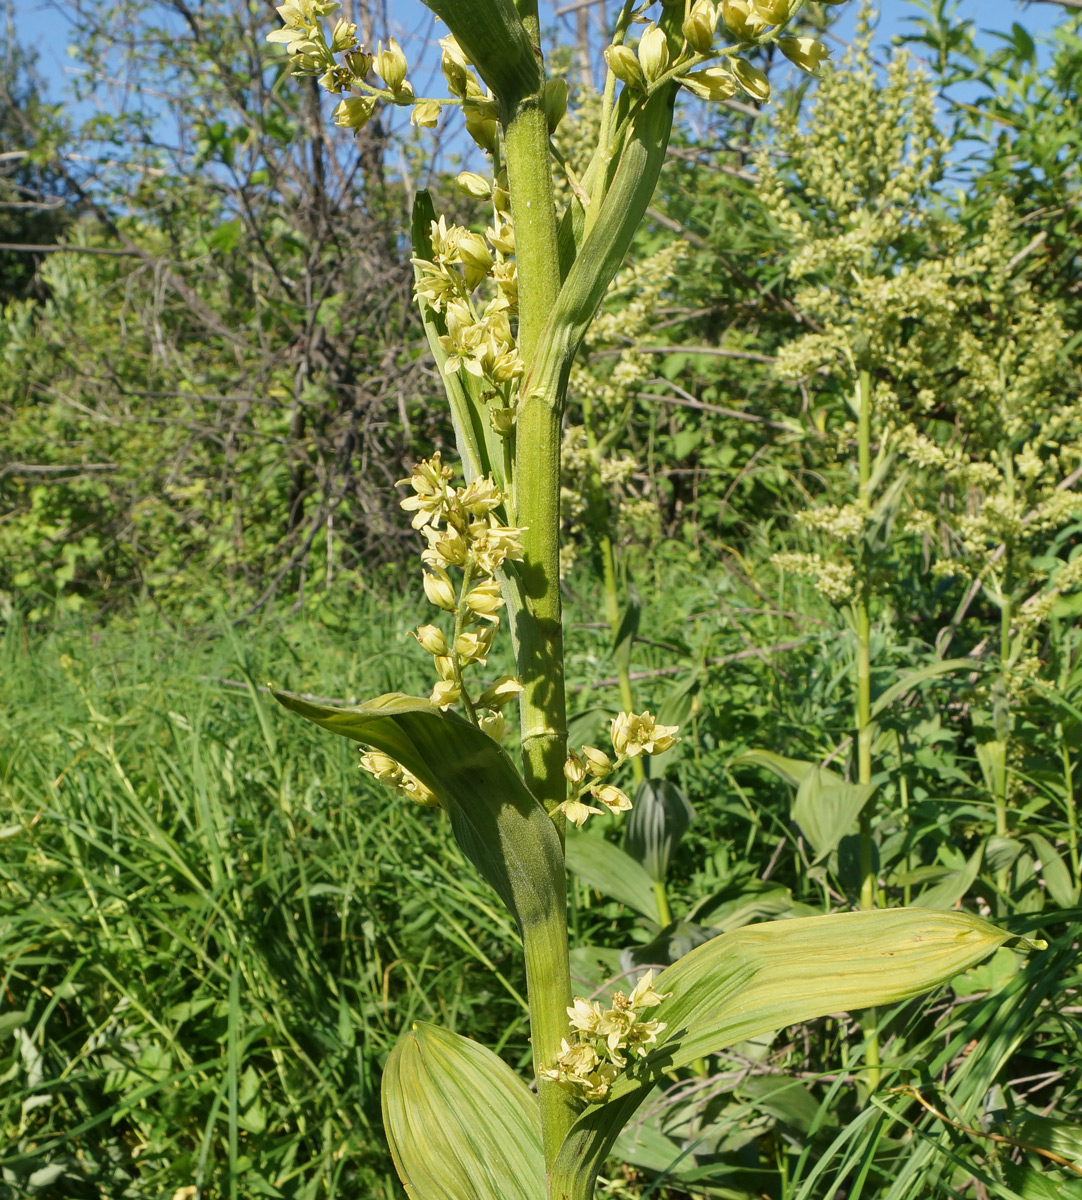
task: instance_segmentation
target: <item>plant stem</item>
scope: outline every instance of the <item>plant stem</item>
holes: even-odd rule
[[[532,792],[549,812],[565,799],[566,717],[559,566],[561,396],[529,387],[530,367],[547,318],[556,301],[560,284],[552,174],[542,88],[501,114],[516,240],[519,293],[518,347],[526,369],[516,428],[516,517],[524,528],[521,573],[525,604],[517,616],[518,669],[524,688],[519,701],[524,779]],[[535,1072],[554,1066],[568,1028],[566,1009],[572,1002],[565,936],[562,961],[549,963],[528,982]],[[557,1083],[538,1078],[539,1101],[546,1165],[550,1167],[576,1115],[571,1097]],[[518,0],[519,14],[540,55],[537,0]]]
[[[869,568],[867,543],[862,536],[857,558],[856,641],[856,728],[858,784],[869,785],[872,777],[872,737],[870,661]],[[866,523],[871,510],[870,483],[871,410],[870,373],[861,368],[858,379],[858,472],[859,482],[858,503]],[[863,910],[876,907],[876,879],[870,807],[870,801],[862,810],[859,821],[860,865],[860,905]],[[869,1093],[878,1089],[880,1078],[880,1061],[876,1009],[868,1009],[862,1015],[861,1022],[865,1037],[865,1080]]]

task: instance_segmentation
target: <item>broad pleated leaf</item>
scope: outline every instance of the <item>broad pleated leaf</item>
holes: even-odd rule
[[[456,840],[487,881],[494,887],[516,918],[522,931],[528,976],[567,968],[566,932],[566,883],[562,849],[552,821],[526,786],[507,753],[494,740],[468,722],[452,714],[443,714],[426,700],[392,693],[350,709],[314,704],[292,693],[272,692],[286,708],[335,733],[382,750],[414,774],[435,793],[449,813]]]
[[[617,846],[600,836],[574,832],[569,829],[566,841],[566,866],[583,881],[603,894],[628,906],[655,922],[659,921],[656,898],[651,878],[640,864]]]
[[[842,837],[852,830],[864,807],[874,794],[877,785],[851,783],[829,769],[810,762],[791,759],[762,750],[750,750],[734,758],[734,765],[757,765],[767,768],[798,790],[790,813],[814,849],[817,862],[824,859],[837,847]]]
[[[427,1023],[418,1023],[396,1045],[388,1059],[381,1086],[384,1126],[395,1165],[412,1200],[545,1200],[545,1169],[541,1141],[538,1102],[524,1082],[497,1056],[477,1042]]]
[[[1008,933],[966,913],[897,909],[802,918],[745,927],[708,941],[662,973],[654,986],[673,995],[650,1013],[668,1024],[656,1049],[616,1080],[606,1104],[587,1107],[568,1135],[554,1165],[552,1195],[560,1200],[587,1200],[596,1174],[625,1123],[664,1073],[753,1036],[835,1012],[898,1003],[950,980],[1012,938]]]
[[[645,779],[637,790],[632,810],[628,815],[625,827],[625,848],[630,855],[641,864],[650,878],[661,883],[665,880],[670,859],[694,817],[694,809],[681,789],[671,781],[659,779]]]

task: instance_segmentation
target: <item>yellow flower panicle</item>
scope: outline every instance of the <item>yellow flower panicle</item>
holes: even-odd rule
[[[591,815],[598,815],[607,810],[614,814],[629,811],[633,802],[619,787],[603,781],[631,758],[662,753],[672,747],[677,740],[678,727],[659,725],[649,712],[638,714],[622,712],[612,719],[610,732],[615,754],[615,760],[602,750],[588,745],[570,753],[563,769],[564,775],[571,787],[571,796],[555,809],[580,828]],[[588,803],[587,798],[597,803]]]
[[[507,498],[490,477],[477,477],[464,487],[454,487],[452,468],[444,465],[439,451],[416,464],[408,478],[398,482],[409,485],[413,493],[400,501],[403,508],[413,514],[412,524],[424,534],[427,545],[421,553],[425,594],[436,607],[454,616],[454,627],[450,635],[434,624],[420,625],[412,636],[432,657],[438,678],[429,699],[444,710],[463,702],[468,717],[494,739],[503,735],[504,721],[500,710],[523,689],[514,677],[504,677],[472,698],[464,677],[469,667],[486,665],[499,624],[498,612],[504,603],[496,575],[506,560],[522,561],[522,528],[502,524],[496,512],[507,504]],[[433,231],[443,247],[456,238],[445,225]]]
[[[542,1070],[542,1077],[555,1081],[578,1098],[590,1102],[599,1102],[605,1099],[613,1083],[627,1064],[628,1056],[644,1057],[666,1027],[664,1022],[642,1017],[645,1010],[657,1006],[671,994],[660,994],[653,988],[653,972],[649,971],[639,981],[629,997],[619,990],[613,994],[610,1008],[603,1010],[599,1002],[577,997],[567,1010],[571,1036],[562,1040],[561,1050],[554,1067]]]

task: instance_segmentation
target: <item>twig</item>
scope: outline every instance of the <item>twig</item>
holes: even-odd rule
[[[1054,1152],[1008,1136],[994,1133],[987,1133],[965,1125],[952,1119],[929,1102],[912,1085],[903,1085],[891,1089],[891,1094],[902,1094],[910,1096],[929,1112],[945,1123],[975,1138],[984,1138],[988,1140],[1033,1152],[1081,1176],[1082,1168],[1067,1158]]]

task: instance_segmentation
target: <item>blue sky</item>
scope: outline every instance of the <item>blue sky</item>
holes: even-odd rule
[[[64,80],[71,77],[72,64],[66,53],[66,26],[62,7],[48,0],[13,0],[17,38],[23,43],[32,45],[39,51],[41,70],[61,92]],[[1035,36],[1048,31],[1063,17],[1064,10],[1055,3],[1039,2],[1025,4],[1017,0],[961,0],[958,12],[975,20],[980,29],[1007,29],[1016,20]],[[437,27],[431,14],[419,0],[390,0],[392,32],[410,52],[429,39]],[[915,13],[917,7],[909,0],[880,0],[879,40],[885,41],[905,29],[905,19]],[[838,31],[844,37],[851,33],[857,4],[846,4]],[[542,0],[542,7],[551,25],[555,10],[571,0]],[[566,16],[559,20],[566,32],[571,33],[573,17]],[[606,9],[615,14],[617,0],[607,0]]]

